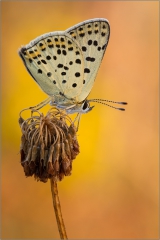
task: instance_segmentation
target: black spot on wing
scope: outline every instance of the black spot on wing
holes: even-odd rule
[[[84,73],[90,73],[90,69],[89,68],[85,68],[84,71]]]
[[[73,88],[77,87],[77,85],[78,84],[74,83],[72,85]]]
[[[62,50],[62,53],[65,57],[67,54],[68,53],[64,50]]]
[[[70,69],[66,66],[64,66],[65,71],[66,70],[68,70]]]
[[[78,72],[76,72],[75,75],[76,77],[80,77],[80,73]]]
[[[51,71],[50,73],[49,71],[47,74],[48,77],[51,77],[52,75]]]
[[[95,60],[95,58],[90,57],[86,57],[86,61],[94,62]]]
[[[49,48],[53,48],[55,46],[53,44],[49,44],[48,46]]]
[[[80,33],[79,35],[80,37],[84,37],[85,35],[85,33]]]
[[[40,69],[39,68],[37,72],[41,74],[42,74],[42,70]]]
[[[98,42],[95,40],[93,43],[94,46],[98,46]]]
[[[40,61],[44,64],[47,64],[47,62],[43,59]]]
[[[85,46],[82,46],[82,51],[85,51],[83,52],[87,51],[87,48]]]
[[[46,59],[49,60],[52,58],[48,55],[47,57],[46,55]]]
[[[58,68],[62,68],[63,66],[64,65],[59,63],[57,66]]]
[[[69,50],[67,51],[73,51],[73,47],[71,47],[67,49]]]
[[[57,51],[58,56],[59,55],[61,54],[61,50],[59,48]]]
[[[103,37],[107,34],[104,32],[102,32],[101,35]]]
[[[90,40],[92,39],[88,40],[88,45],[92,45],[92,40]]]
[[[81,60],[79,59],[77,59],[76,58],[75,63],[80,64],[81,64]]]

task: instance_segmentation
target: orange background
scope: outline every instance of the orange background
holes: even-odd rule
[[[25,177],[20,162],[19,150],[21,133],[18,124],[19,111],[26,107],[36,105],[47,97],[36,84],[26,70],[17,52],[18,48],[43,33],[60,30],[64,30],[80,22],[91,18],[100,17],[109,19],[111,29],[111,34],[109,43],[95,83],[89,98],[100,98],[118,101],[128,101],[125,112],[118,111],[99,104],[89,113],[82,116],[78,136],[81,152],[73,164],[72,176],[66,178],[58,184],[62,210],[69,239],[91,238],[112,239],[158,239],[158,68],[159,64],[158,59],[159,46],[158,41],[158,11],[159,3],[154,1],[59,1],[43,1],[13,2],[6,1],[1,3],[2,53],[1,59],[2,65],[2,171],[2,238],[19,239],[36,239],[59,238],[58,232],[53,209],[49,182],[45,184]]]

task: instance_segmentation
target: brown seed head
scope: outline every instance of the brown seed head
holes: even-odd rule
[[[23,166],[24,170],[26,176],[33,176],[34,174],[35,179],[39,180],[43,182],[47,182],[48,178],[54,178],[54,180],[61,180],[65,176],[71,175],[72,165],[72,160],[75,159],[79,152],[79,146],[76,135],[76,129],[70,118],[66,115],[60,111],[56,110],[52,108],[45,116],[37,111],[34,111],[39,115],[31,115],[31,117],[25,120],[21,117],[19,118],[19,122],[22,132],[20,152],[21,156],[21,165]]]

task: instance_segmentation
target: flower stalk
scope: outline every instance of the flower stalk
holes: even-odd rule
[[[57,222],[59,232],[61,240],[62,239],[68,239],[67,236],[67,235],[63,219],[61,209],[58,193],[57,182],[52,178],[50,179],[51,187],[52,197],[53,201],[53,205],[54,209]]]

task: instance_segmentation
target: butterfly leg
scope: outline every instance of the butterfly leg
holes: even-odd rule
[[[51,97],[48,98],[37,105],[32,107],[29,107],[29,109],[33,109],[38,110],[45,106],[46,105],[51,101]]]
[[[81,113],[78,113],[73,122],[74,125],[77,120],[77,130],[76,130],[78,133],[79,126],[81,115]]]
[[[26,110],[31,110],[32,114],[35,110],[36,111],[40,109],[44,106],[48,104],[51,100],[51,97],[48,98],[37,105],[35,106],[26,108],[21,111],[20,114],[20,116],[22,112]]]

